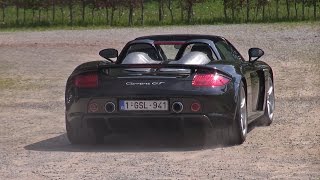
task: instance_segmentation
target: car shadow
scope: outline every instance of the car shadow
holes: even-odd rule
[[[106,136],[103,144],[99,145],[74,145],[70,143],[67,137],[66,133],[47,139],[37,142],[28,145],[24,147],[26,150],[39,151],[51,151],[74,152],[157,152],[180,151],[193,151],[207,149],[212,149],[224,147],[224,148],[229,146],[216,145],[203,142],[205,143],[202,144],[194,140],[190,141],[180,135],[176,133],[157,133],[144,132],[140,133],[125,133]],[[259,123],[250,123],[248,129],[249,135],[255,128],[260,126]]]
[[[257,128],[261,127],[265,127],[266,125],[265,126],[263,122],[259,117],[258,119],[254,121],[249,124],[248,125],[248,133],[250,136],[250,132]]]
[[[70,143],[68,139],[66,133],[54,137],[30,144],[24,147],[26,150],[39,151],[51,151],[74,152],[156,152],[179,151],[193,151],[208,148],[202,145],[197,145],[197,143],[192,144],[188,143],[186,144],[182,143],[185,139],[176,135],[170,135],[143,133],[136,134],[132,133],[120,134],[112,135],[105,137],[104,143],[100,145],[74,145]]]

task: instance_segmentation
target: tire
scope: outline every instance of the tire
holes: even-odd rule
[[[274,86],[273,82],[270,76],[267,79],[266,85],[265,98],[265,107],[264,114],[259,120],[261,125],[269,126],[273,121],[274,112],[275,106]]]
[[[225,143],[232,145],[237,144],[241,144],[245,141],[248,131],[247,111],[247,101],[245,89],[243,84],[241,82],[240,86],[239,99],[237,105],[237,110],[235,119],[232,125],[228,128],[228,132],[227,132],[229,137],[226,139],[229,140]]]
[[[240,84],[239,93],[239,99],[237,103],[237,109],[235,118],[232,124],[226,127],[215,127],[208,132],[207,133],[207,138],[206,143],[209,145],[234,145],[241,144],[245,141],[247,134],[248,130],[247,111],[247,106],[245,89],[243,83]]]
[[[66,120],[66,126],[67,136],[71,144],[102,144],[104,140],[104,136],[103,131],[101,128],[92,128],[88,127],[87,122],[86,120],[81,120],[81,122],[75,123],[71,123]]]

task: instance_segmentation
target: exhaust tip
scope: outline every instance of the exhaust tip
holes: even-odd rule
[[[115,111],[116,107],[114,103],[112,102],[107,102],[105,105],[105,111],[108,113],[113,113]]]
[[[172,111],[176,113],[179,113],[183,111],[183,104],[180,102],[174,102],[172,105]]]

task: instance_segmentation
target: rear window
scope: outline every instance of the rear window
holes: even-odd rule
[[[169,61],[175,60],[177,54],[181,46],[182,45],[159,45],[161,49]]]

